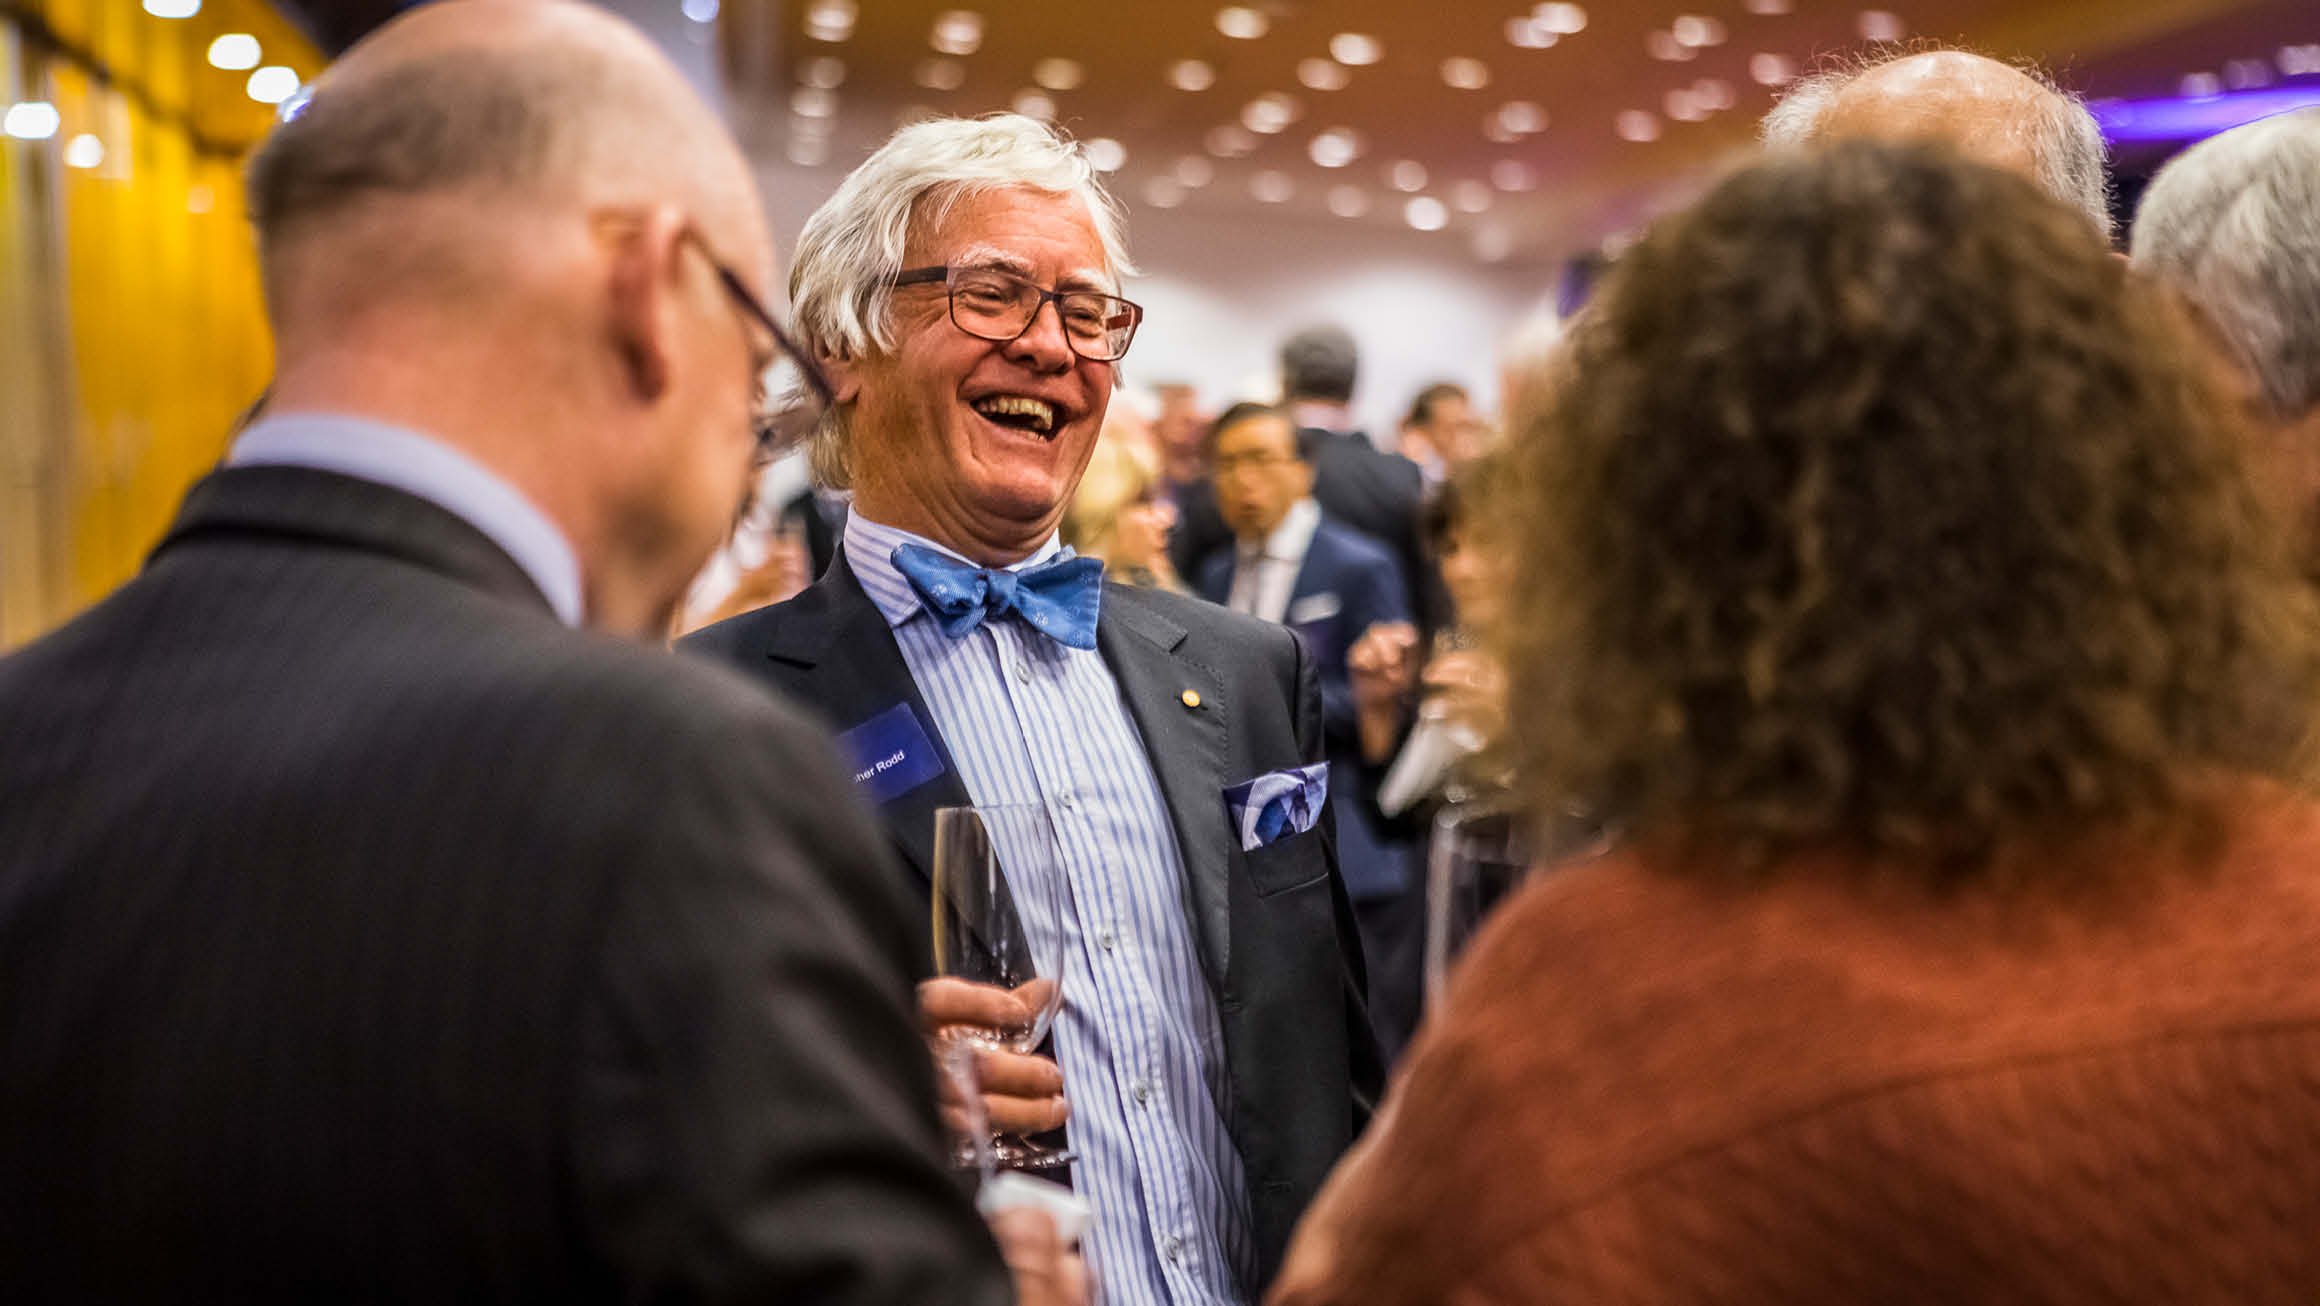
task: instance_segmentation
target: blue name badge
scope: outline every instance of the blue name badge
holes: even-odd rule
[[[908,703],[900,703],[837,737],[842,754],[852,761],[854,783],[867,789],[874,801],[883,805],[943,773],[945,764]]]

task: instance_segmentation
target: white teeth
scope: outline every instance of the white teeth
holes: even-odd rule
[[[1055,424],[1056,414],[1053,406],[1045,401],[1025,396],[1005,395],[993,395],[977,401],[972,406],[981,414],[995,417],[1005,415],[1031,417],[1038,432],[1045,433],[1052,430]]]

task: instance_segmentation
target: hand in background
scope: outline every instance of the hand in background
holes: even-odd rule
[[[989,1224],[1015,1280],[1018,1306],[1086,1306],[1090,1302],[1089,1283],[1084,1259],[1061,1240],[1051,1217],[1040,1211],[1014,1207],[989,1216]]]
[[[1417,630],[1408,622],[1379,622],[1368,627],[1348,650],[1347,666],[1364,760],[1378,763],[1392,752],[1402,721],[1404,703],[1417,678]]]

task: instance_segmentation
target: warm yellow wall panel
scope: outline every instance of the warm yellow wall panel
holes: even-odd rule
[[[272,363],[252,248],[239,196],[241,153],[264,134],[273,112],[246,97],[247,73],[210,68],[206,50],[217,35],[240,30],[258,37],[267,63],[285,63],[311,78],[323,61],[295,31],[258,0],[209,0],[193,20],[154,19],[133,0],[11,0],[54,34],[55,48],[28,41],[19,63],[59,109],[64,125],[52,141],[0,143],[0,279],[8,283],[0,340],[15,357],[0,369],[10,395],[0,528],[0,646],[16,643],[63,619],[135,573],[189,483],[216,463],[233,419],[263,387]],[[85,132],[102,142],[104,160],[94,168],[67,165],[67,148]],[[51,361],[35,365],[33,345],[45,347]]]

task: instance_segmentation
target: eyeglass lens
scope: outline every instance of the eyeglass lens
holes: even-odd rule
[[[1046,300],[1053,298],[1073,351],[1093,361],[1113,361],[1125,355],[1138,323],[1138,312],[1129,301],[1091,290],[1048,292],[1023,279],[995,270],[963,269],[951,273],[949,289],[952,317],[959,327],[984,339],[1013,340],[1027,329]]]

